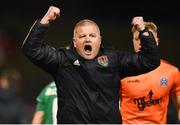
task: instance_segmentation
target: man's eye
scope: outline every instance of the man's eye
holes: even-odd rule
[[[81,38],[85,37],[85,35],[84,35],[80,36],[78,37]]]
[[[91,33],[90,37],[96,37],[96,35],[92,34]]]

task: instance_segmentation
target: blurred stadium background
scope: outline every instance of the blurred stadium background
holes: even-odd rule
[[[21,46],[31,26],[36,19],[40,19],[46,12],[50,5],[58,6],[61,10],[61,15],[59,19],[54,22],[44,40],[49,44],[56,47],[60,46],[64,46],[68,45],[71,41],[73,28],[76,22],[82,19],[88,18],[96,21],[100,28],[103,39],[103,41],[107,43],[107,45],[112,45],[122,50],[133,50],[132,48],[131,21],[134,16],[143,16],[145,21],[152,21],[156,23],[158,27],[159,33],[160,42],[160,46],[159,46],[162,58],[179,67],[180,65],[180,42],[179,38],[180,30],[180,12],[179,4],[177,4],[177,1],[159,1],[151,0],[145,1],[137,0],[139,1],[124,0],[120,1],[112,0],[13,0],[3,0],[0,6],[0,66],[1,70],[11,68],[19,70],[22,74],[23,78],[20,94],[25,101],[30,105],[34,106],[36,102],[35,98],[43,87],[52,79],[48,74],[37,67],[30,62],[21,52]]]

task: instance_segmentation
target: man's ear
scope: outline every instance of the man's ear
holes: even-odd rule
[[[156,41],[156,45],[159,46],[159,39],[157,37]]]
[[[102,42],[102,36],[100,36],[100,45]]]
[[[75,38],[72,38],[74,48],[75,47],[76,49],[76,43]]]

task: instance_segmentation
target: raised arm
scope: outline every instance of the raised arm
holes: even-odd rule
[[[134,25],[137,29],[139,32],[139,36],[141,43],[141,48],[139,52],[138,53],[134,52],[133,54],[131,53],[120,53],[119,56],[120,65],[121,73],[120,71],[121,77],[131,76],[140,74],[145,73],[154,69],[160,65],[160,58],[157,45],[156,45],[154,37],[152,33],[145,27],[145,23],[143,19],[143,17],[134,17],[132,21],[132,25]]]
[[[23,53],[35,64],[42,68],[43,69],[49,72],[55,72],[55,71],[57,68],[59,61],[58,59],[62,59],[63,58],[63,54],[59,52],[54,48],[49,46],[44,43],[43,44],[43,39],[46,33],[47,32],[51,22],[57,19],[57,16],[58,18],[60,14],[60,10],[57,7],[51,6],[47,12],[41,20],[37,20],[31,28],[27,36],[26,37],[22,46]]]
[[[47,12],[41,20],[40,23],[43,24],[50,24],[48,23],[52,22],[57,19],[60,15],[60,9],[56,7],[52,6],[48,9],[48,11]]]
[[[132,21],[132,25],[136,27],[136,29],[140,32],[142,32],[142,35],[147,36],[149,36],[149,33],[147,31],[143,32],[141,31],[145,30],[146,26],[145,28],[145,24],[143,18],[144,17],[134,17]]]

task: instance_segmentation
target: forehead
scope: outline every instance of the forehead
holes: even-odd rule
[[[77,27],[76,26],[75,33],[98,33],[99,35],[100,31],[99,33],[99,28],[94,24],[84,24],[86,25],[81,25]]]

